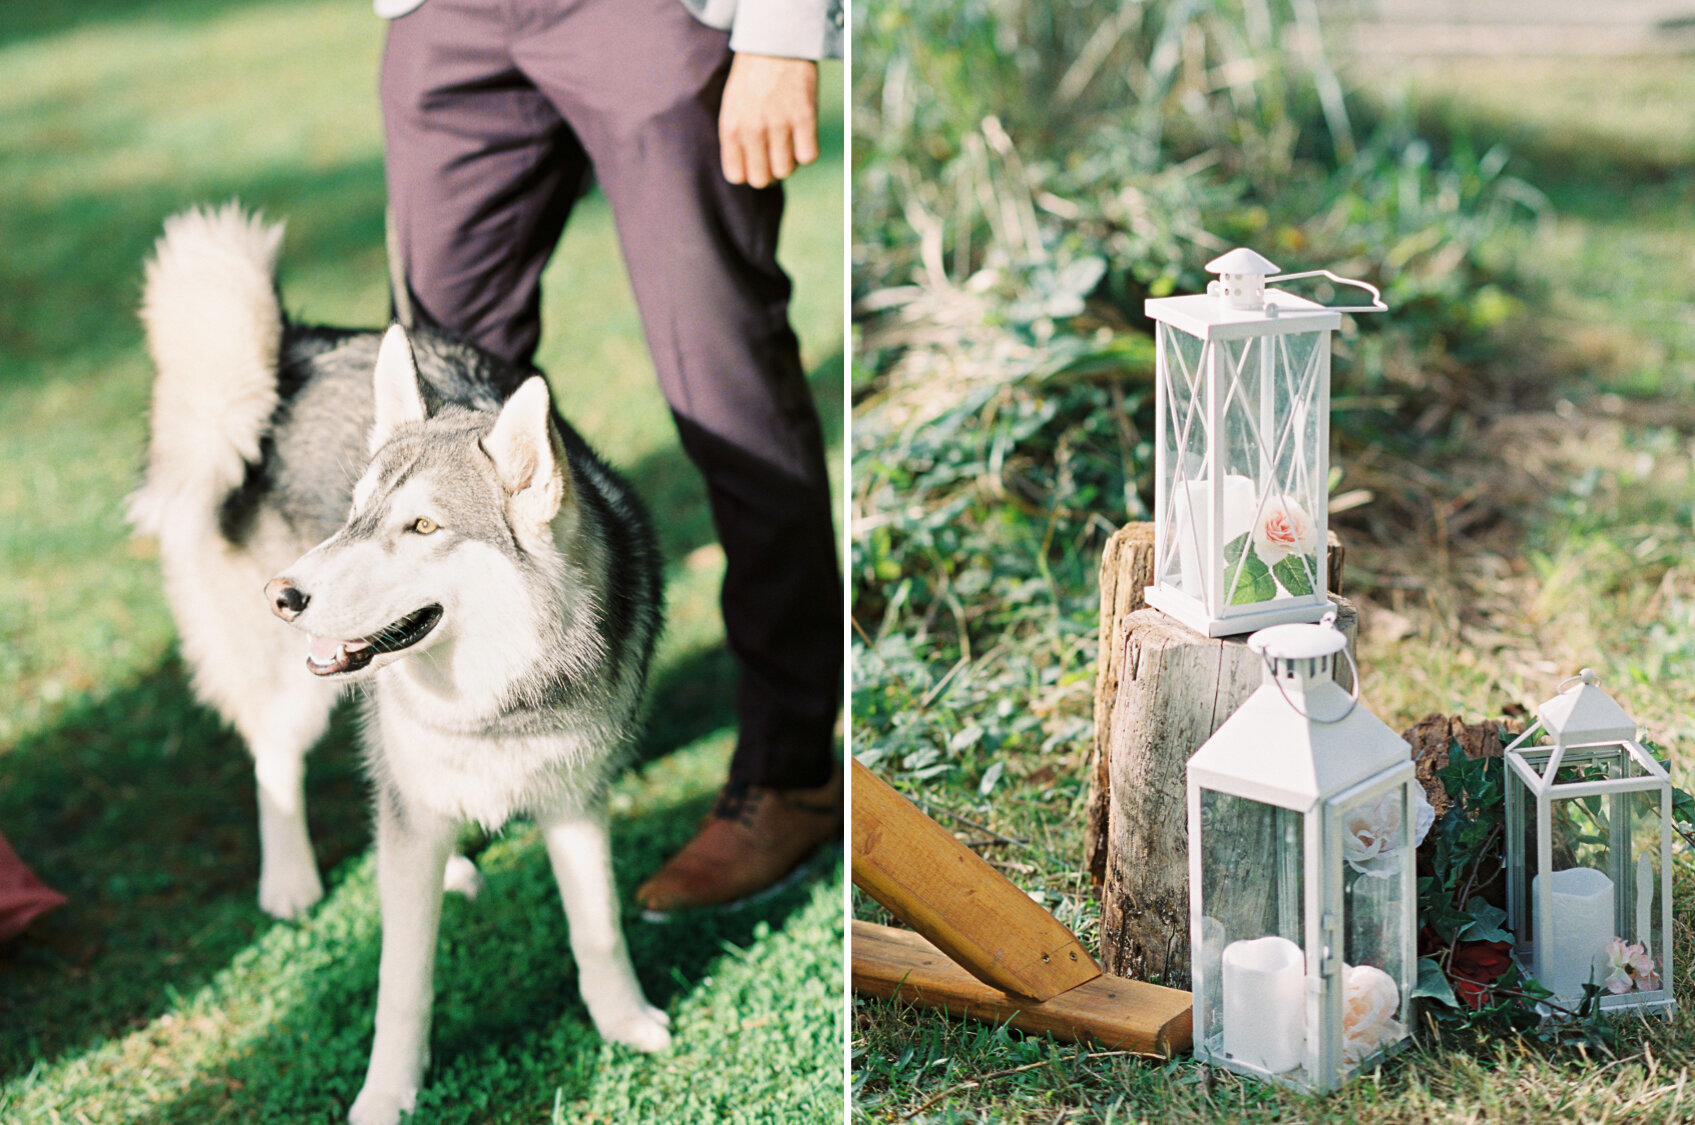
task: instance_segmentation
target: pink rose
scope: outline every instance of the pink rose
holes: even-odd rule
[[[1662,985],[1655,964],[1643,944],[1627,943],[1621,938],[1614,937],[1605,948],[1610,972],[1603,983],[1610,993],[1621,994],[1636,988],[1646,991],[1658,990]]]
[[[1254,540],[1256,551],[1269,565],[1290,554],[1315,555],[1317,548],[1317,533],[1312,519],[1295,500],[1285,497],[1268,499],[1254,530]]]

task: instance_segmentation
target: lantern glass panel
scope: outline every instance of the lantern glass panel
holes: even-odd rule
[[[1240,607],[1292,596],[1307,597],[1324,588],[1319,573],[1319,530],[1313,514],[1322,512],[1323,493],[1315,489],[1319,417],[1312,400],[1317,388],[1317,355],[1310,343],[1319,333],[1302,333],[1295,336],[1275,335],[1220,343],[1226,369],[1231,374],[1224,412],[1226,480],[1243,479],[1250,481],[1252,505],[1248,512],[1231,512],[1227,497],[1224,556],[1226,567],[1226,605]],[[1291,365],[1296,355],[1306,356],[1300,369]]]
[[[1208,533],[1190,513],[1205,510],[1205,504],[1196,493],[1204,490],[1205,462],[1203,458],[1206,404],[1202,390],[1204,341],[1161,321],[1158,327],[1166,394],[1166,415],[1163,421],[1166,495],[1161,498],[1169,518],[1175,521],[1182,512],[1182,521],[1168,537],[1156,581],[1177,587],[1185,594],[1198,599],[1206,596],[1198,562],[1205,552],[1201,539]]]
[[[1161,322],[1166,388],[1164,503],[1169,531],[1159,563],[1158,581],[1206,603],[1214,616],[1245,611],[1270,601],[1321,597],[1325,582],[1321,569],[1326,496],[1327,434],[1321,400],[1328,332],[1285,332],[1206,342]],[[1223,570],[1210,588],[1208,577]]]
[[[1563,1001],[1576,1002],[1589,981],[1601,986],[1604,995],[1631,998],[1661,989],[1660,957],[1665,947],[1662,929],[1661,794],[1657,788],[1600,793],[1561,792],[1582,783],[1646,777],[1646,773],[1624,746],[1611,745],[1567,749],[1550,787],[1546,826],[1539,824],[1534,796],[1526,794],[1524,887],[1529,903],[1519,934],[1521,948],[1528,944],[1533,975]],[[1533,767],[1544,767],[1549,753],[1544,750],[1524,754]],[[1540,891],[1545,862],[1549,874],[1549,901],[1544,905]]]
[[[1293,810],[1203,788],[1200,793],[1200,904],[1202,940],[1195,967],[1200,1035],[1214,1058],[1237,1067],[1305,1083],[1307,1002],[1304,914],[1303,816]]]
[[[1392,1046],[1406,1036],[1410,1013],[1406,985],[1410,979],[1404,925],[1411,888],[1406,876],[1406,849],[1409,845],[1410,793],[1407,782],[1341,801],[1337,811],[1341,837],[1343,920],[1343,1009],[1341,1063],[1354,1068],[1378,1051]]]

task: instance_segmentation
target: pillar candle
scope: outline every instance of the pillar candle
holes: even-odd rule
[[[1577,1000],[1593,974],[1597,985],[1605,979],[1606,969],[1597,970],[1597,956],[1604,956],[1606,944],[1614,937],[1614,884],[1601,870],[1584,867],[1556,871],[1547,876],[1551,887],[1551,916],[1544,917],[1539,890],[1545,876],[1539,874],[1532,879],[1532,898],[1535,905],[1535,932],[1538,955],[1536,978],[1560,999]]]
[[[1177,538],[1180,564],[1180,587],[1186,595],[1204,598],[1206,568],[1201,552],[1210,532],[1209,512],[1212,501],[1211,481],[1201,480],[1184,484],[1175,493],[1171,534]],[[1231,541],[1251,529],[1257,507],[1255,486],[1252,480],[1239,474],[1228,474],[1224,477],[1223,498],[1223,542],[1218,545],[1220,550]],[[1228,569],[1222,554],[1211,565]]]
[[[1233,1059],[1278,1074],[1301,1065],[1305,1048],[1304,957],[1300,946],[1284,937],[1269,936],[1251,940],[1235,941],[1224,948],[1222,959],[1223,1008],[1223,1050]]]

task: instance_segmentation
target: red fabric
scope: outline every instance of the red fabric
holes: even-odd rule
[[[1448,971],[1456,996],[1475,1010],[1493,1002],[1493,985],[1511,966],[1510,945],[1505,942],[1471,941],[1458,943]]]
[[[1494,984],[1505,974],[1512,964],[1510,943],[1473,940],[1455,943],[1451,959],[1447,959],[1443,969],[1457,998],[1476,1011],[1494,1002]],[[1420,956],[1433,956],[1443,961],[1448,945],[1441,941],[1430,927],[1426,926],[1420,930],[1418,950]]]
[[[39,881],[0,834],[0,942],[19,933],[36,917],[63,904],[66,898]]]

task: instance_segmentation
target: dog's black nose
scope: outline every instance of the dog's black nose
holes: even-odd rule
[[[267,584],[265,592],[274,613],[285,621],[292,621],[305,609],[310,597],[293,585],[288,579],[278,577]]]

